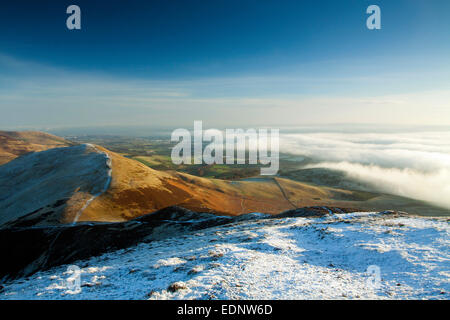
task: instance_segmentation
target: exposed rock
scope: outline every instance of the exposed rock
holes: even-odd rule
[[[204,267],[200,265],[201,266],[196,266],[189,271],[188,274],[190,275],[194,275],[199,273],[203,271],[204,269]]]
[[[326,207],[306,207],[304,208],[298,208],[293,210],[289,210],[281,213],[282,214],[275,215],[276,218],[297,217],[320,217],[332,214],[333,212],[336,212],[336,210],[334,211],[330,208]],[[342,209],[339,211],[337,211],[337,213],[344,213]]]
[[[167,290],[171,292],[175,292],[179,290],[186,289],[187,289],[187,287],[185,283],[181,282],[175,282],[170,285]]]
[[[224,256],[224,254],[220,252],[210,251],[209,252],[209,256],[212,258],[216,259],[220,258]]]

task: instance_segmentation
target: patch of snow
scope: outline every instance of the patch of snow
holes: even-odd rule
[[[166,267],[167,266],[172,266],[186,263],[186,260],[178,258],[179,257],[173,257],[175,258],[164,259],[158,260],[156,264],[155,263],[154,268]]]
[[[450,243],[448,222],[439,219],[408,217],[398,217],[372,213],[355,213],[334,216],[330,218],[297,218],[246,220],[172,238],[142,244],[75,263],[81,267],[81,290],[75,294],[69,294],[70,288],[67,284],[66,266],[62,266],[5,284],[0,299],[450,299]],[[380,271],[380,286],[372,286],[368,266],[377,266]]]

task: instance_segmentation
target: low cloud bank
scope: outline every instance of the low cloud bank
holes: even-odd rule
[[[315,133],[281,135],[281,151],[293,154],[307,156],[318,162],[307,167],[309,168],[327,168],[345,172],[349,178],[370,184],[375,190],[425,201],[450,209],[450,132],[387,133]]]

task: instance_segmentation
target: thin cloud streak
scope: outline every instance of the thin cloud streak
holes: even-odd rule
[[[450,90],[423,91],[406,94],[383,94],[379,92],[374,94],[335,92],[341,85],[349,92],[358,82],[369,83],[380,82],[380,76],[363,78],[346,76],[339,82],[339,78],[300,74],[296,76],[289,74],[279,75],[275,74],[251,76],[245,75],[223,78],[212,77],[208,78],[159,80],[118,77],[104,74],[84,73],[37,64],[0,55],[0,65],[5,71],[0,74],[0,109],[2,113],[1,126],[28,125],[43,126],[62,126],[111,124],[132,125],[144,125],[150,122],[157,122],[163,125],[188,125],[199,118],[211,127],[276,125],[281,126],[312,123],[385,123],[442,125],[450,123]]]

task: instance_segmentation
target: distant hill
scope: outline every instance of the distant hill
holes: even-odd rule
[[[183,173],[158,171],[150,168],[137,161],[123,157],[99,146],[86,144],[63,148],[58,148],[24,155],[0,167],[0,226],[30,226],[91,221],[116,222],[129,220],[174,205],[199,212],[209,212],[221,215],[237,215],[253,212],[260,212],[275,214],[297,207],[332,204],[349,205],[344,201],[331,199],[335,197],[342,197],[343,193],[280,178],[271,178],[260,181],[230,181],[202,178]]]
[[[58,147],[64,147],[72,145],[74,144],[62,138],[46,133],[34,131],[24,131],[20,132],[10,131],[0,131],[0,165],[9,162],[17,157],[30,152],[36,152]]]
[[[84,211],[78,221],[125,221],[166,207],[175,205],[199,212],[209,212],[226,215],[238,215],[253,212],[261,212],[273,214],[299,206],[320,204],[319,199],[324,199],[330,196],[330,193],[320,188],[279,178],[259,182],[245,181],[231,181],[203,178],[173,171],[159,171],[152,169],[137,161],[123,157],[113,152],[97,146],[98,149],[108,154],[112,163],[112,179],[111,184],[107,191],[92,202]],[[286,188],[289,199],[285,195],[284,188]]]
[[[325,186],[317,186],[278,177],[272,177],[233,181],[205,178],[174,171],[158,171],[139,162],[122,156],[99,146],[84,144],[70,146],[70,142],[48,134],[32,132],[2,134],[1,148],[8,151],[11,157],[24,154],[0,167],[0,227],[15,226],[25,227],[43,225],[68,224],[86,221],[109,222],[118,222],[127,221],[170,206],[179,206],[193,211],[232,216],[255,212],[274,214],[301,207],[320,207],[324,206],[359,211],[378,211],[391,209],[417,213],[426,212],[428,207],[413,200],[390,195],[347,190]],[[47,149],[54,146],[63,147],[37,152],[39,148]]]

